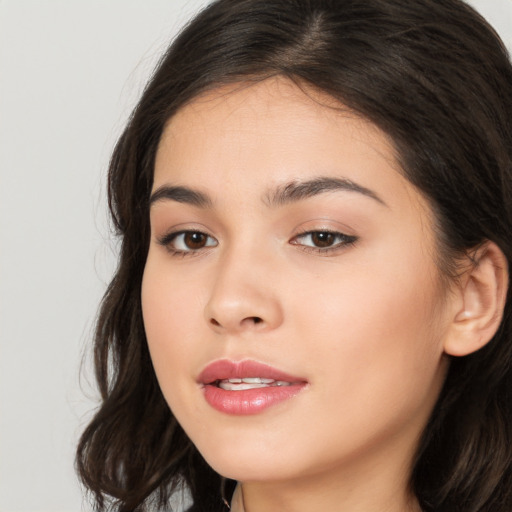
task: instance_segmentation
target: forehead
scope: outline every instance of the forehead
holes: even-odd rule
[[[395,154],[395,148],[389,137],[373,124],[331,97],[310,87],[303,87],[285,78],[277,77],[254,83],[240,83],[222,87],[201,95],[180,109],[167,123],[158,148],[155,169],[154,189],[169,182],[210,189],[215,195],[231,193],[227,183],[236,183],[236,190],[251,192],[276,187],[289,182],[311,179],[320,176],[339,177],[354,181],[369,189],[379,188],[388,198],[390,206],[405,193],[420,201],[421,196],[403,176]]]
[[[310,86],[296,83],[284,77],[275,77],[257,82],[241,82],[220,87],[200,95],[184,106],[169,120],[163,133],[162,140],[178,137],[183,140],[183,133],[195,135],[207,135],[215,125],[215,137],[221,137],[224,133],[243,132],[263,138],[265,134],[279,135],[279,139],[283,144],[290,141],[293,136],[316,129],[328,130],[336,127],[341,117],[345,119],[344,128],[351,131],[353,136],[357,136],[357,132],[363,132],[365,139],[370,140],[376,149],[380,147],[390,154],[394,154],[394,147],[392,141],[372,123],[366,120],[331,96]]]

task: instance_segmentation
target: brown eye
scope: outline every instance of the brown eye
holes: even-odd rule
[[[290,242],[294,245],[298,245],[303,246],[304,249],[316,250],[318,252],[324,252],[333,251],[356,242],[357,238],[356,236],[348,235],[338,232],[332,231],[308,231],[297,236]]]
[[[188,232],[184,234],[183,241],[184,245],[189,249],[194,250],[200,249],[206,246],[207,240],[208,237],[203,233],[199,232]]]
[[[312,232],[311,235],[311,240],[314,245],[321,248],[330,247],[334,242],[336,237],[333,233],[329,232]]]
[[[183,254],[199,252],[203,249],[217,246],[218,243],[216,239],[200,231],[182,231],[180,232],[171,233],[159,239],[159,243],[168,249],[173,254]]]

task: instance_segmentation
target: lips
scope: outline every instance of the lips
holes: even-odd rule
[[[200,374],[198,380],[203,387],[205,399],[212,407],[221,412],[238,415],[256,414],[270,407],[286,400],[290,399],[306,387],[307,381],[303,378],[291,375],[273,367],[250,360],[235,362],[227,360],[219,360],[208,365]]]

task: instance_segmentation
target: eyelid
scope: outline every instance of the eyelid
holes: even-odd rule
[[[182,256],[182,257],[199,255],[212,248],[218,245],[217,239],[201,229],[197,229],[191,228],[185,229],[174,229],[157,238],[157,243],[165,248],[173,256]],[[178,237],[187,235],[188,234],[199,234],[207,238],[206,245],[203,246],[196,249],[192,248],[181,249],[173,247],[172,244]],[[208,239],[214,241],[214,243],[208,243]]]
[[[358,237],[354,235],[349,235],[337,230],[326,228],[328,229],[317,228],[315,229],[306,229],[300,232],[290,240],[290,244],[299,246],[303,250],[306,252],[311,252],[323,255],[331,255],[353,245],[358,241]],[[311,245],[302,244],[298,242],[299,239],[314,235],[315,234],[329,234],[340,240],[336,244],[326,247],[322,247]]]
[[[183,257],[203,254],[219,244],[218,240],[204,229],[191,227],[177,226],[156,239],[158,244],[162,246],[173,256],[179,256]],[[341,251],[354,244],[358,241],[358,237],[354,235],[349,235],[337,229],[316,227],[311,229],[302,229],[289,240],[290,245],[298,246],[301,250],[327,256]],[[205,244],[197,248],[191,247],[186,247],[185,240],[182,240],[180,248],[176,246],[175,241],[180,237],[186,236],[188,234],[198,234],[206,237]],[[312,241],[306,244],[305,237],[313,237],[315,234],[330,235],[334,238],[332,244],[324,247],[317,245]]]

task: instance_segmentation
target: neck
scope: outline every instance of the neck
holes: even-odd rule
[[[389,459],[381,464],[374,460],[371,466],[362,465],[356,469],[352,464],[349,470],[329,468],[316,474],[287,481],[245,482],[238,486],[234,496],[232,512],[264,512],[270,510],[278,510],[282,512],[310,512],[315,509],[327,512],[422,512],[419,503],[409,487],[410,463],[394,468],[389,468]]]
[[[390,494],[386,496],[374,489],[367,493],[359,493],[357,489],[352,490],[344,495],[340,491],[339,487],[329,488],[323,487],[321,493],[310,486],[305,486],[298,485],[285,488],[274,485],[270,488],[260,485],[246,483],[238,487],[233,500],[232,512],[261,512],[271,510],[279,510],[283,512],[310,512],[314,510],[321,510],[327,512],[421,512],[421,508],[412,493]]]

